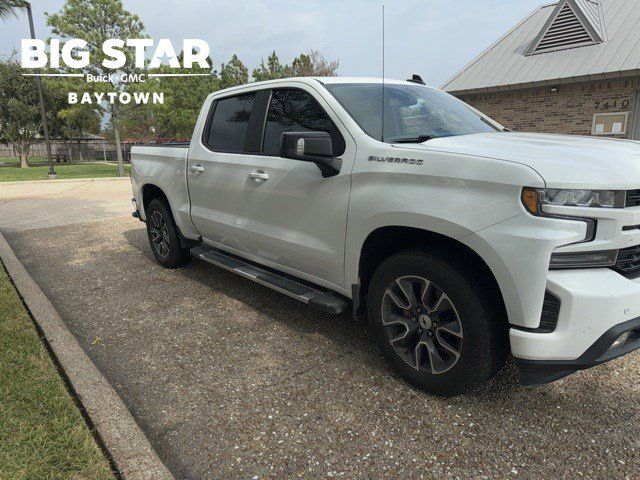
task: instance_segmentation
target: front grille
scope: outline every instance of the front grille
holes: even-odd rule
[[[618,259],[614,268],[617,271],[628,278],[635,278],[640,277],[640,245],[628,248],[619,251]]]
[[[638,190],[631,190],[627,191],[626,206],[627,207],[631,207],[640,206],[640,189]]]

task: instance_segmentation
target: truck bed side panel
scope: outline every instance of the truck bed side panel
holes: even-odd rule
[[[147,185],[153,185],[161,189],[168,199],[176,223],[185,237],[196,240],[199,236],[190,218],[190,203],[187,186],[185,169],[188,152],[188,148],[182,147],[133,147],[132,152],[132,168],[131,173],[134,195],[141,209],[141,216],[144,221],[146,217],[143,206],[143,188]]]

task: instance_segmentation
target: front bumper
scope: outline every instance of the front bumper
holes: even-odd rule
[[[516,364],[519,372],[520,382],[524,385],[531,386],[544,384],[554,381],[581,370],[587,369],[610,361],[623,356],[640,348],[640,317],[613,327],[603,334],[585,353],[575,360],[534,360],[516,359]],[[630,334],[626,342],[615,347],[611,347],[620,336],[629,332]]]
[[[511,349],[520,372],[521,382],[527,385],[535,385],[554,381],[578,370],[589,368],[612,360],[640,348],[640,279],[628,279],[611,269],[598,269],[549,271],[546,288],[561,301],[560,312],[555,330],[549,334],[515,327],[510,330]],[[627,341],[622,345],[611,348],[615,341],[625,332],[631,332]]]

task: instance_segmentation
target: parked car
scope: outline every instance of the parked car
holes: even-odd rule
[[[150,244],[157,261],[166,268],[182,267],[193,257],[209,262],[322,310],[338,314],[351,308],[354,316],[366,316],[384,356],[402,377],[430,393],[445,396],[462,394],[485,384],[503,365],[509,353],[514,355],[524,385],[542,384],[619,357],[640,347],[640,147],[636,142],[512,132],[452,96],[419,82],[337,77],[283,79],[230,88],[210,95],[204,103],[189,146],[133,147],[132,176],[135,216],[146,222]]]

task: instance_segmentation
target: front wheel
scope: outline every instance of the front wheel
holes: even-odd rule
[[[375,272],[370,285],[367,303],[369,320],[377,341],[384,355],[396,371],[409,382],[430,393],[441,396],[454,396],[469,392],[481,386],[503,366],[507,351],[507,337],[506,320],[493,291],[483,286],[486,282],[480,281],[444,256],[421,251],[409,251],[394,255],[383,262]]]
[[[191,257],[189,251],[182,247],[179,236],[178,229],[168,208],[164,202],[158,199],[155,199],[151,201],[146,209],[148,238],[154,255],[159,264],[165,268],[174,269],[185,265],[190,261]]]

